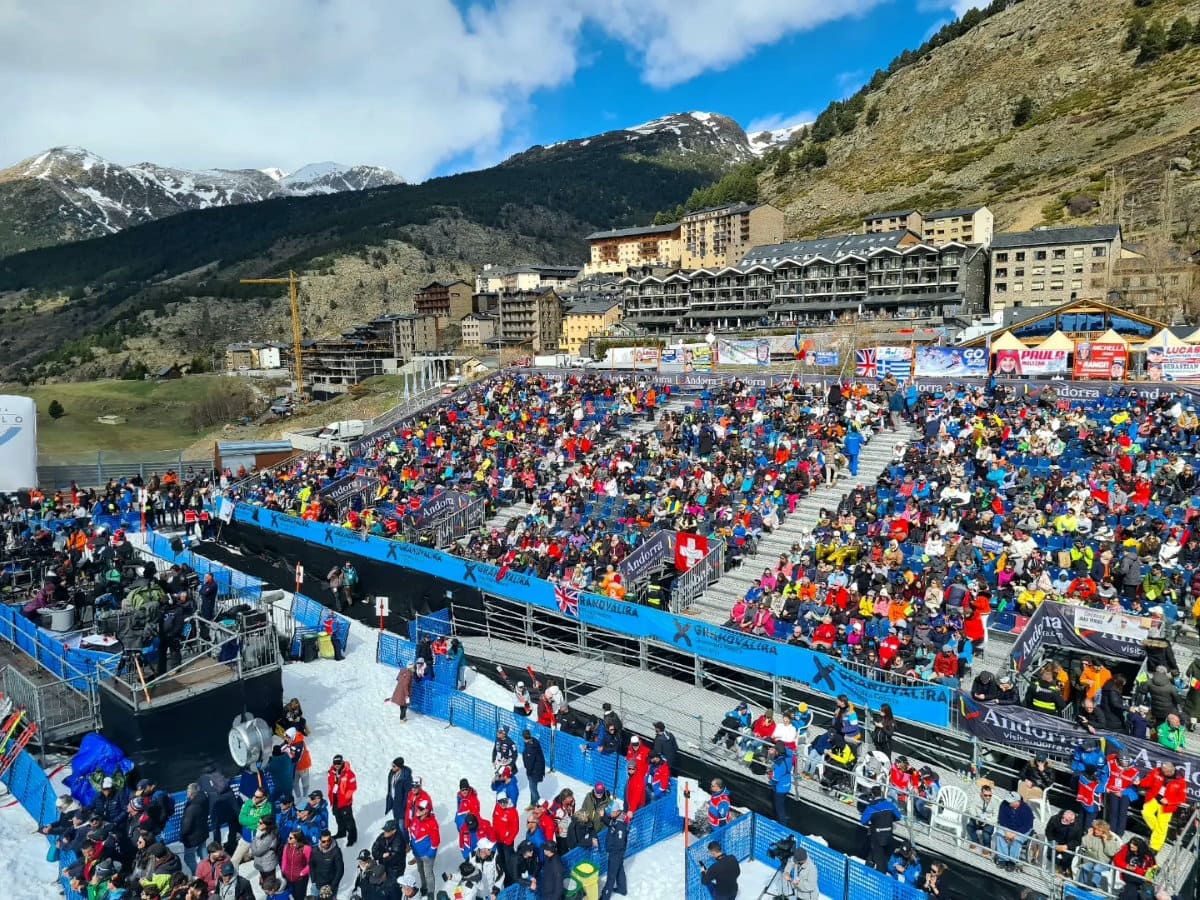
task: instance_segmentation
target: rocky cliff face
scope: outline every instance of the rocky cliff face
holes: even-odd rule
[[[1123,50],[1131,22],[1138,12],[1167,29],[1181,15],[1194,26],[1200,16],[1200,3],[1160,0],[1139,11],[1130,0],[1022,0],[889,78],[880,89],[866,94],[866,112],[854,129],[827,142],[828,165],[774,176],[769,169],[760,183],[765,197],[785,208],[791,232],[804,235],[853,228],[865,212],[897,208],[931,209],[986,202],[995,212],[997,229],[1013,230],[1039,225],[1120,219],[1128,232],[1135,235],[1159,224],[1167,172],[1171,174],[1172,229],[1177,239],[1195,241],[1200,222],[1200,42],[1138,64],[1138,50]],[[1020,126],[1013,120],[1022,96],[1032,101],[1031,118]]]
[[[313,164],[289,175],[279,170],[221,170],[191,171],[144,163],[128,166],[116,165],[80,147],[57,147],[0,171],[0,255],[52,244],[108,235],[129,227],[186,211],[254,202],[280,197],[306,196],[363,190],[402,183],[402,179],[386,169],[370,166],[345,166],[334,163]]]

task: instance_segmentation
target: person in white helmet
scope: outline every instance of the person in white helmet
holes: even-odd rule
[[[517,681],[514,686],[514,700],[513,711],[515,715],[527,717],[531,715],[532,709],[532,703],[528,692],[523,681]]]
[[[397,880],[402,898],[414,898],[418,895],[420,888],[420,882],[418,877],[415,872],[407,872]]]

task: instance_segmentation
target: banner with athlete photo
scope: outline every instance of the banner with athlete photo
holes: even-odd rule
[[[1153,381],[1184,382],[1200,381],[1200,346],[1152,346],[1146,349],[1146,377]]]
[[[1069,648],[1083,652],[1092,651],[1115,658],[1139,661],[1145,658],[1144,640],[1149,634],[1150,618],[1065,604],[1047,600],[1042,603],[1032,615],[1014,644],[1011,653],[1014,668],[1019,672],[1024,671],[1037,656],[1037,651],[1044,645]]]
[[[1127,373],[1127,349],[1124,343],[1106,343],[1078,342],[1075,346],[1072,376],[1074,380],[1124,380]]]
[[[987,348],[961,348],[932,346],[915,348],[915,375],[922,376],[965,378],[986,378],[988,371]]]
[[[771,342],[766,339],[748,340],[718,340],[717,345],[717,359],[722,364],[752,366],[769,366],[771,361]]]
[[[1054,349],[1043,350],[1035,349],[1003,349],[995,351],[995,374],[999,377],[1020,377],[1053,375],[1066,373],[1067,369],[1069,351]]]

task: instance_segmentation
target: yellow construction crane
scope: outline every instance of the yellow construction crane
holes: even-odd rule
[[[302,357],[302,332],[300,319],[298,294],[299,278],[294,271],[289,271],[288,277],[261,278],[241,279],[241,284],[265,284],[288,285],[293,332],[294,367],[298,400],[303,403],[304,395]]]

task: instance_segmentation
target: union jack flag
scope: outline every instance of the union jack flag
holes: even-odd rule
[[[856,367],[855,372],[857,377],[870,378],[875,378],[879,376],[879,372],[875,348],[867,348],[856,350]]]
[[[556,584],[554,589],[556,602],[561,612],[566,616],[578,618],[579,612],[580,590],[568,585]]]

